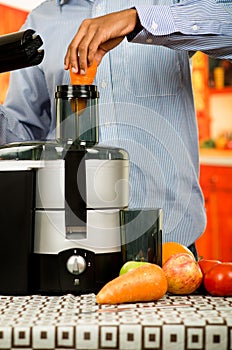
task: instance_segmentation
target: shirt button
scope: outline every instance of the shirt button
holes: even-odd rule
[[[107,120],[105,122],[105,127],[108,127],[106,128],[110,127],[110,122],[111,121]]]
[[[96,10],[101,10],[102,9],[101,5],[97,5],[96,8]]]
[[[192,26],[193,31],[197,31],[199,28],[199,26],[195,24],[195,25]]]
[[[151,38],[147,38],[149,39],[146,39],[146,43],[149,44],[153,43],[153,40]]]
[[[107,86],[107,85],[106,81],[103,80],[101,83],[101,86],[104,90]]]
[[[158,26],[158,24],[157,23],[153,21],[152,24],[152,28],[153,30],[157,30]]]

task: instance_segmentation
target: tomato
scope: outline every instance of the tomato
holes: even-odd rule
[[[232,296],[232,263],[226,262],[228,263],[221,263],[217,264],[209,270],[208,271],[204,276],[204,281],[203,279],[204,286],[207,292],[212,295],[217,296]]]
[[[204,258],[200,260],[199,259],[198,263],[200,267],[203,274],[203,275],[213,267],[216,265],[221,263],[221,261],[217,260],[204,259]]]

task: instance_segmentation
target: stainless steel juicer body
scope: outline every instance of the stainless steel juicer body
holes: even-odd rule
[[[0,228],[2,232],[0,248],[0,272],[2,279],[0,286],[0,294],[17,294],[40,293],[53,294],[72,293],[76,294],[96,292],[106,283],[117,276],[123,263],[128,260],[142,260],[162,264],[162,209],[145,209],[129,210],[129,157],[126,150],[113,147],[102,147],[98,145],[98,110],[97,106],[98,94],[96,86],[59,86],[56,92],[57,113],[56,142],[28,142],[6,145],[0,148],[0,182],[1,198],[4,204],[0,211]]]
[[[94,147],[90,149],[68,151],[62,160],[46,161],[46,166],[37,170],[35,216],[34,256],[40,281],[38,288],[39,292],[68,292],[81,293],[97,291],[104,283],[117,276],[122,263],[120,233],[120,210],[127,207],[129,194],[128,188],[129,166],[127,154],[124,150]],[[71,156],[67,153],[71,152]]]

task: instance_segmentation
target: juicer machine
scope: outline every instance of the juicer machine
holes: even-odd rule
[[[57,87],[55,94],[57,110],[56,142],[31,142],[13,143],[0,147],[0,190],[2,203],[0,211],[0,271],[1,277],[0,294],[18,294],[41,293],[55,294],[68,293],[78,294],[98,291],[105,283],[117,276],[123,263],[129,260],[142,260],[161,264],[162,222],[162,209],[128,209],[129,197],[129,157],[126,150],[113,147],[103,147],[98,144],[98,93],[96,85],[63,85]]]

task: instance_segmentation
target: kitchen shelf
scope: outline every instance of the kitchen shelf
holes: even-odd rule
[[[200,149],[200,164],[203,165],[222,166],[231,166],[232,168],[232,150],[222,150],[211,148],[213,149],[207,148],[205,148]]]
[[[196,112],[198,121],[199,137],[200,140],[209,139],[212,131],[212,109],[212,102],[216,97],[220,98],[224,95],[230,98],[230,94],[232,94],[232,78],[231,78],[232,63],[229,68],[224,66],[228,64],[228,60],[218,60],[210,58],[202,52],[197,52],[192,58],[192,79]],[[220,67],[220,66],[224,68],[224,82],[221,82],[222,88],[215,88],[214,75],[214,68]]]
[[[231,238],[232,226],[232,184],[231,180],[232,176],[232,150],[225,150],[205,149],[200,151],[200,184],[204,195],[207,220],[206,230],[196,242],[199,256],[209,259],[217,259],[223,261],[232,261],[232,242]]]
[[[209,89],[210,94],[232,94],[232,87],[225,87],[220,89],[216,88],[209,88]]]

